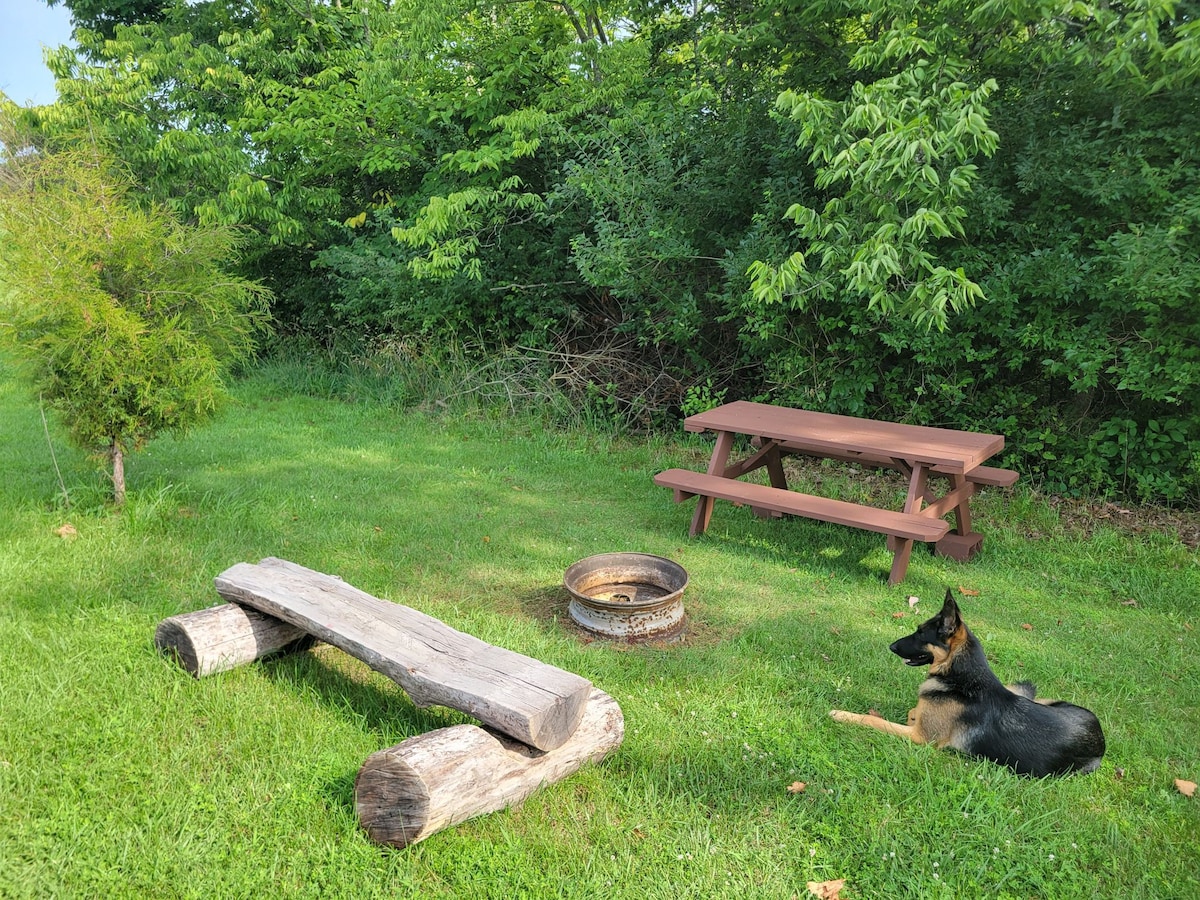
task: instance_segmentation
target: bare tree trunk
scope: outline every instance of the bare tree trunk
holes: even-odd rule
[[[118,507],[123,506],[126,496],[126,486],[124,468],[123,451],[119,441],[114,439],[111,450],[113,491],[114,504]]]

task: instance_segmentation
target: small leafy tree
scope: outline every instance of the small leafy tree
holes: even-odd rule
[[[22,365],[37,392],[61,415],[75,444],[108,462],[117,506],[125,497],[124,457],[161,432],[181,432],[208,419],[224,395],[224,379],[230,367],[252,354],[255,336],[266,326],[268,293],[263,287],[227,271],[237,247],[234,233],[226,228],[186,226],[160,205],[141,208],[133,200],[132,185],[120,175],[113,161],[89,141],[68,152],[43,153],[14,124],[19,111],[6,102],[0,109],[0,273],[0,342]]]

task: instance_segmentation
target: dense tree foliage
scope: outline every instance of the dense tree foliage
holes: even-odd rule
[[[616,332],[670,369],[694,401],[724,391],[839,411],[1004,432],[1021,468],[1060,488],[1119,491],[1150,499],[1200,497],[1200,239],[1200,3],[1157,0],[1123,2],[764,0],[568,2],[564,0],[209,0],[64,0],[80,27],[79,50],[54,54],[61,101],[27,113],[50,148],[85,129],[105,133],[150,197],[195,222],[252,229],[244,265],[276,287],[277,316],[299,326],[374,334],[480,333],[495,341],[585,348]]]

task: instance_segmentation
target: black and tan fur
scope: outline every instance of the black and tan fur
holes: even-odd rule
[[[831,710],[834,720],[869,726],[883,732],[981,757],[1012,768],[1018,774],[1040,777],[1096,770],[1106,749],[1100,724],[1093,712],[1063,701],[1035,699],[1035,685],[1024,681],[1006,688],[990,669],[980,643],[963,622],[953,595],[948,589],[942,611],[922,624],[913,634],[895,641],[889,648],[911,666],[929,665],[928,676],[919,689],[917,706],[909,712],[908,724],[902,725],[874,716]]]

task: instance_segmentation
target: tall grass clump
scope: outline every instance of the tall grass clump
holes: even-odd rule
[[[472,411],[476,413],[533,416],[547,424],[616,432],[645,431],[671,424],[690,396],[684,383],[649,358],[631,341],[614,338],[599,348],[579,351],[565,345],[552,349],[518,346],[491,348],[483,340],[394,338],[365,341],[335,337],[324,343],[302,334],[276,340],[254,371],[254,378],[270,381],[281,391],[354,402],[373,402],[400,409]]]

